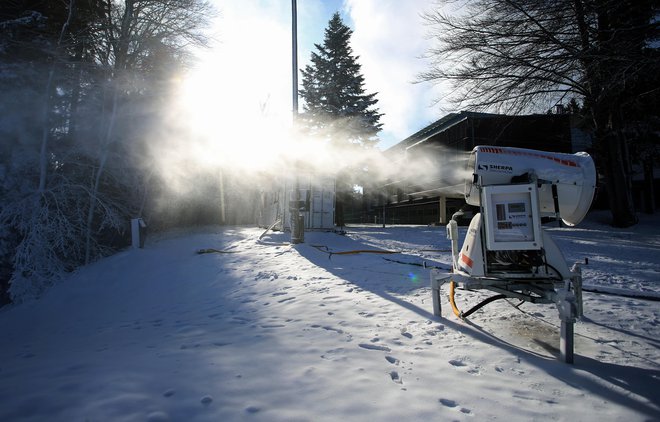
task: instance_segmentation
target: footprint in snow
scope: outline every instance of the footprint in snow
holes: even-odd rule
[[[282,303],[294,300],[297,298],[294,297],[287,297],[289,298],[282,299],[278,301],[278,303]]]
[[[182,344],[180,347],[181,350],[192,349],[198,348],[202,345],[198,343],[195,344]]]
[[[460,411],[462,413],[470,415],[472,414],[472,410],[463,407],[459,407],[459,405],[456,401],[449,399],[440,398],[438,401],[444,406],[452,409],[456,409]]]
[[[160,411],[156,411],[148,414],[147,419],[148,422],[165,422],[170,421],[169,415],[165,412]]]
[[[360,342],[359,347],[369,350],[372,350],[389,352],[391,351],[390,347],[373,344],[365,343],[361,343]]]
[[[455,367],[464,367],[468,366],[466,363],[460,360],[452,360],[448,361],[448,363]],[[473,367],[471,368],[466,370],[467,373],[473,375],[480,375],[480,372],[479,367]]]
[[[443,405],[447,407],[454,408],[458,406],[458,404],[456,401],[448,399],[440,398],[438,401]]]
[[[335,332],[339,334],[343,334],[344,332],[343,330],[329,326],[323,326],[322,328],[327,331],[331,331]]]
[[[391,371],[389,374],[393,382],[397,383],[398,384],[403,384],[402,379],[399,375],[397,371]]]
[[[343,348],[336,348],[338,349],[333,349],[326,351],[323,355],[322,353],[321,358],[326,360],[333,361],[345,361],[348,359],[345,353],[345,349]]]
[[[388,362],[392,364],[397,365],[399,364],[399,360],[397,358],[387,355],[389,356],[385,356],[385,358]]]
[[[232,317],[231,323],[232,322],[240,324],[245,324],[249,322],[250,322],[250,320],[246,318],[240,317]]]

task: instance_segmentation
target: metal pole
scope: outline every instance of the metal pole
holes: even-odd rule
[[[297,54],[297,0],[292,0],[292,89],[292,95],[293,113],[294,125],[297,118],[298,112],[298,78],[297,71],[298,73]]]
[[[292,110],[294,133],[298,114],[298,81],[297,74],[298,70],[297,59],[297,0],[292,0],[292,101],[293,105]],[[297,163],[294,163],[294,201],[294,206],[290,207],[291,217],[291,244],[302,243],[304,238],[304,221],[300,213],[300,191],[297,167]]]

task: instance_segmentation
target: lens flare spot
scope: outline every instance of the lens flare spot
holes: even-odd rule
[[[408,278],[411,282],[416,284],[417,283],[419,282],[419,278],[417,274],[411,272],[411,273],[408,274]]]

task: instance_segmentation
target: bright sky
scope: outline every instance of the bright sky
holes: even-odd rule
[[[220,12],[214,27],[217,40],[213,48],[204,54],[193,77],[189,82],[189,104],[193,104],[196,124],[202,131],[229,125],[235,126],[233,133],[239,133],[250,122],[267,120],[266,126],[290,123],[292,107],[291,20],[291,2],[283,0],[211,0]],[[367,93],[377,92],[379,110],[386,115],[380,120],[384,124],[378,148],[386,149],[443,116],[443,112],[432,102],[441,96],[437,88],[429,84],[413,84],[417,74],[426,69],[427,63],[421,58],[428,45],[421,13],[433,6],[434,0],[298,0],[298,69],[303,68],[309,61],[315,43],[322,43],[325,29],[333,13],[339,11],[345,23],[354,30],[351,45],[362,67]]]

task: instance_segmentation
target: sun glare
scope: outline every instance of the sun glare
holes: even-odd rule
[[[200,164],[215,165],[226,167],[238,167],[250,170],[267,167],[270,161],[274,160],[289,141],[291,128],[290,112],[287,119],[280,113],[271,113],[268,94],[263,94],[263,99],[248,95],[244,86],[236,80],[219,80],[222,76],[208,70],[202,69],[194,72],[183,82],[180,97],[183,121],[194,141],[201,149],[197,154]]]
[[[168,154],[166,167],[173,168],[196,166],[207,170],[224,169],[239,170],[241,174],[280,174],[283,167],[302,166],[317,173],[333,173],[353,160],[357,166],[363,156],[356,151],[333,147],[324,140],[297,136],[292,123],[291,62],[291,35],[289,26],[278,24],[269,14],[255,12],[251,14],[227,16],[222,21],[221,42],[199,56],[196,68],[191,70],[181,81],[178,102],[176,123],[182,125],[186,136],[172,141],[172,147]]]
[[[196,146],[185,152],[190,153],[197,149],[194,160],[205,166],[238,167],[249,170],[264,169],[275,164],[290,147],[292,125],[290,83],[291,79],[290,54],[290,36],[287,28],[280,27],[267,16],[258,17],[248,15],[222,19],[221,41],[216,46],[200,55],[197,65],[182,82],[179,97],[182,120]],[[260,28],[256,32],[250,28]]]

